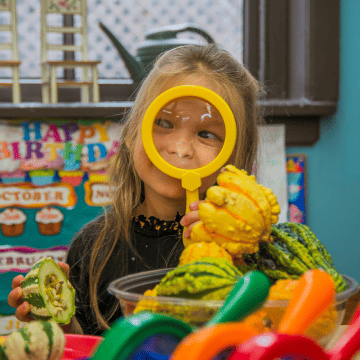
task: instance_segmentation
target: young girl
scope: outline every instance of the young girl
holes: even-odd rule
[[[179,47],[165,53],[157,61],[140,88],[131,110],[128,115],[120,141],[120,147],[110,170],[110,188],[113,189],[111,205],[105,210],[103,215],[84,226],[71,242],[66,263],[58,263],[68,274],[71,282],[76,290],[76,314],[68,326],[63,327],[65,332],[70,332],[99,335],[117,319],[122,316],[119,301],[106,291],[110,282],[120,277],[137,272],[177,266],[180,255],[183,249],[182,236],[182,226],[188,227],[184,235],[189,238],[192,227],[198,220],[198,202],[191,204],[189,213],[184,216],[186,205],[185,191],[181,186],[181,181],[164,174],[151,163],[143,147],[141,135],[142,120],[147,109],[151,103],[159,94],[172,87],[182,85],[201,85],[219,94],[229,105],[236,119],[238,135],[234,151],[228,162],[251,173],[258,145],[258,125],[261,121],[257,101],[261,88],[249,72],[228,53],[215,45]],[[21,302],[21,290],[19,286],[24,276],[20,275],[13,279],[13,290],[9,295],[8,304],[16,308],[16,317],[22,321],[29,321],[30,304]],[[215,184],[218,172],[202,180],[199,196],[203,200],[209,187]],[[199,134],[200,139],[205,137],[203,133]],[[191,107],[185,110],[191,113]]]

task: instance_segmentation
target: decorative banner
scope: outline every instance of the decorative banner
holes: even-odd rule
[[[306,224],[306,203],[307,187],[306,181],[307,177],[306,164],[307,159],[306,154],[288,154],[286,166],[287,170],[288,188],[289,200],[288,221],[298,223]]]
[[[26,247],[13,247],[6,249],[0,249],[0,273],[9,272],[28,272],[31,268],[40,258],[45,257],[52,257],[55,262],[62,261],[64,262],[66,258],[67,246],[59,246],[43,250]]]
[[[7,298],[11,288],[12,279],[17,275],[27,273],[34,263],[42,257],[52,256],[56,262],[65,261],[67,248],[74,235],[84,225],[98,216],[102,211],[102,207],[109,203],[109,195],[107,170],[113,157],[118,150],[122,127],[120,122],[93,120],[59,120],[29,121],[19,120],[0,120],[0,273],[2,285],[0,289],[0,314],[9,316],[0,317],[0,334],[7,334],[21,326],[13,316],[15,310],[7,304]]]
[[[49,205],[56,205],[64,207],[74,207],[77,201],[77,197],[73,187],[67,183],[55,184],[48,186],[40,187],[30,184],[18,184],[17,186],[11,185],[0,185],[0,208],[4,208],[10,206],[16,206],[26,208],[34,208],[43,207]]]
[[[106,206],[110,201],[109,190],[109,186],[105,183],[88,181],[84,184],[85,192],[85,202],[90,206]]]

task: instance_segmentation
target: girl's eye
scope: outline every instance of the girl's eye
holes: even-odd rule
[[[159,118],[160,119],[156,119],[154,123],[158,126],[162,127],[163,128],[172,129],[173,127],[172,123],[168,120]]]
[[[201,131],[198,133],[198,137],[199,136],[205,139],[215,140],[222,141],[218,136],[208,131]]]

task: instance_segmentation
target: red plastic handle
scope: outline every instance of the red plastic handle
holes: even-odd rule
[[[298,360],[329,360],[330,358],[328,354],[324,352],[322,348],[310,339],[299,335],[291,335],[272,333],[268,333],[256,336],[243,343],[229,359],[230,360],[273,360],[280,357],[288,355],[289,356],[293,356]]]

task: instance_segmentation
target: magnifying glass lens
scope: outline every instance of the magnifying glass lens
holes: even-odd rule
[[[202,167],[212,162],[220,152],[224,144],[225,138],[225,124],[223,119],[216,107],[206,100],[192,96],[188,96],[175,99],[166,104],[158,113],[153,124],[153,140],[156,148],[162,158],[170,164],[178,168],[185,169],[194,169]]]

